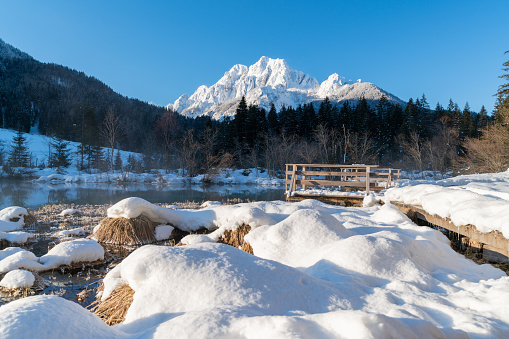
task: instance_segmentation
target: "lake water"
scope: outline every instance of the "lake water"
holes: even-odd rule
[[[0,209],[10,206],[19,206],[32,209],[47,204],[67,203],[82,204],[113,204],[125,198],[136,196],[153,203],[167,203],[191,201],[199,202],[208,200],[225,201],[233,199],[240,199],[252,201],[262,201],[281,200],[285,199],[283,186],[230,185],[175,185],[157,186],[149,184],[136,184],[122,185],[102,183],[98,184],[59,184],[39,183],[24,181],[0,179]]]

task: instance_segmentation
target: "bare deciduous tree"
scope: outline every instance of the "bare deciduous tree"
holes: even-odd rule
[[[466,162],[472,172],[498,172],[507,170],[509,166],[509,110],[500,110],[497,124],[488,126],[482,130],[482,135],[479,139],[475,138],[467,138],[464,145],[467,151]]]
[[[411,167],[417,170],[422,175],[425,154],[421,137],[414,131],[412,131],[408,139],[402,135],[398,136],[398,142],[402,148],[405,154],[407,161],[412,165]]]
[[[107,145],[110,149],[108,156],[108,167],[112,170],[114,163],[114,151],[117,146],[117,144],[121,141],[125,134],[125,129],[122,124],[120,116],[116,112],[112,107],[110,107],[104,119],[101,129],[101,135]]]

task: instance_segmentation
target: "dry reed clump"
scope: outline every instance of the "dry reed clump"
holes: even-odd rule
[[[154,229],[159,223],[152,222],[148,217],[141,215],[136,218],[106,218],[102,220],[99,229],[92,235],[98,242],[122,245],[141,245],[156,242]]]
[[[225,231],[223,235],[218,242],[221,243],[233,246],[254,255],[252,246],[244,240],[244,236],[251,231],[251,226],[243,224],[234,230],[229,230]]]
[[[110,326],[123,322],[126,314],[133,301],[134,291],[127,283],[116,288],[105,300],[95,302],[91,310]]]

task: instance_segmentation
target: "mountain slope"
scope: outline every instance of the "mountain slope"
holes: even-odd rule
[[[120,142],[120,146],[128,150],[138,151],[142,150],[146,141],[146,136],[151,135],[154,121],[166,111],[163,107],[159,107],[134,99],[128,98],[117,93],[98,79],[60,65],[43,63],[36,60],[0,39],[0,128],[20,129],[26,132],[34,128],[44,135],[59,135],[63,138],[75,141],[79,139],[83,132],[85,114],[93,117],[93,125],[100,126],[107,112],[111,108],[120,116],[127,138],[123,138]]]
[[[364,83],[359,80],[355,82],[344,78],[335,73],[320,84],[315,78],[300,71],[292,69],[284,59],[273,59],[263,56],[259,61],[249,67],[239,64],[234,66],[215,84],[209,87],[201,86],[190,96],[184,94],[172,104],[167,105],[167,109],[172,109],[185,116],[194,118],[200,116],[208,115],[215,119],[220,119],[225,116],[234,115],[236,107],[242,96],[246,97],[247,102],[264,108],[268,110],[272,102],[278,110],[283,106],[296,106],[313,102],[319,102],[328,97],[333,103],[340,103],[344,101],[356,101],[363,97],[370,102],[377,101],[384,95],[392,102],[403,104],[400,99],[370,83]]]

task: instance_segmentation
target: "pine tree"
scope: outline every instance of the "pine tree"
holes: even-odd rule
[[[405,108],[404,114],[405,116],[405,123],[404,121],[405,129],[405,134],[410,137],[411,132],[416,132],[417,130],[417,110],[412,98],[410,98]]]
[[[69,143],[59,137],[55,137],[52,141],[52,149],[53,151],[51,156],[50,167],[57,167],[59,171],[70,166],[71,162],[70,161],[70,154]]]
[[[488,124],[489,118],[487,114],[487,110],[486,110],[484,105],[483,105],[476,119],[476,124],[477,130],[479,130],[485,128]],[[479,134],[480,133],[475,133],[478,135],[476,135],[478,138]]]
[[[324,101],[321,102],[318,112],[318,124],[320,124],[329,128],[333,128],[332,108],[332,104],[327,96]]]
[[[11,147],[9,153],[9,157],[8,162],[9,166],[14,167],[28,167],[29,163],[30,155],[28,149],[26,138],[25,138],[21,129],[19,129],[14,137],[13,136]]]
[[[505,116],[509,115],[509,65],[509,61],[506,61],[503,65],[502,70],[506,73],[498,77],[503,79],[508,80],[505,84],[500,85],[497,92],[497,102],[494,111],[493,118],[497,123],[501,123],[504,119],[504,114]],[[503,54],[509,54],[509,51],[507,51]]]
[[[279,133],[280,130],[278,117],[276,109],[273,103],[271,103],[271,106],[269,111],[267,117],[268,130],[271,135],[275,135]]]
[[[244,95],[240,101],[238,106],[236,110],[236,114],[234,118],[233,123],[235,131],[235,134],[238,140],[241,144],[246,143],[247,139],[247,131],[248,127],[247,123],[248,115],[248,109],[246,101]]]
[[[114,163],[114,167],[117,171],[122,169],[123,164],[119,149],[118,151],[117,149],[115,160]]]

